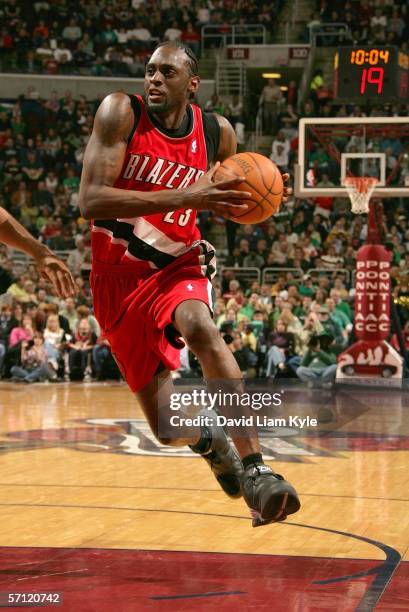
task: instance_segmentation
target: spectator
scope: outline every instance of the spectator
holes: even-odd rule
[[[72,332],[68,319],[64,315],[60,308],[59,303],[52,302],[47,304],[47,310],[48,316],[54,315],[58,317],[59,327],[62,328],[65,334],[71,334]]]
[[[69,48],[61,41],[59,41],[57,47],[54,52],[54,58],[57,62],[57,63],[63,67],[69,65],[72,60],[72,54]]]
[[[49,99],[45,102],[44,107],[48,113],[48,118],[53,122],[58,112],[60,107],[60,103],[58,97],[57,91],[52,89]]]
[[[331,318],[330,317],[328,309],[326,306],[320,306],[318,310],[318,318],[321,325],[323,329],[327,334],[333,338],[334,342],[333,348],[336,350],[337,354],[341,352],[345,347],[346,343],[342,330],[337,321]]]
[[[263,266],[265,262],[263,257],[256,252],[254,251],[250,251],[250,253],[244,257],[243,262],[243,266],[246,267],[250,267],[259,268],[263,267]]]
[[[252,355],[255,356],[257,349],[257,338],[253,330],[253,326],[249,323],[247,318],[243,317],[238,326],[236,331],[241,331],[241,336],[243,344],[243,347],[250,349]]]
[[[34,334],[32,318],[28,315],[23,315],[21,327],[19,326],[14,327],[11,331],[9,339],[9,347],[13,347],[20,342],[24,341],[28,341],[32,339]]]
[[[316,111],[318,110],[319,106],[320,99],[324,90],[324,83],[323,72],[321,69],[317,69],[314,73],[310,85],[310,98],[314,105]]]
[[[239,332],[233,332],[232,335],[226,334],[223,336],[226,343],[234,356],[241,371],[249,374],[249,369],[255,366],[257,360],[255,355],[252,355],[251,349],[243,346],[243,342],[241,336]]]
[[[268,339],[268,346],[266,376],[269,378],[274,378],[278,370],[284,372],[287,358],[293,354],[294,348],[294,339],[293,334],[287,332],[287,325],[282,319],[278,319],[275,326],[275,331],[271,333]]]
[[[335,353],[331,351],[331,344],[334,338],[325,332],[323,332],[318,336],[312,338],[307,352],[303,358],[300,366],[297,370],[297,375],[302,381],[307,383],[309,387],[319,386],[323,386],[327,387],[332,386],[336,373],[336,358]]]
[[[69,371],[70,380],[84,380],[84,377],[90,379],[91,369],[91,359],[93,347],[96,342],[96,336],[92,331],[88,321],[84,318],[79,322],[77,330],[72,341],[68,343],[69,350]]]
[[[47,136],[44,142],[44,148],[48,165],[52,164],[56,158],[57,154],[61,148],[62,142],[60,137],[54,128],[48,128]]]
[[[26,279],[24,283],[24,289],[27,295],[26,299],[22,297],[20,301],[25,303],[36,304],[35,286],[34,282],[30,279]],[[26,307],[26,313],[27,311],[27,305]]]
[[[386,15],[382,13],[382,9],[380,8],[376,8],[375,10],[375,14],[371,17],[370,22],[371,28],[375,28],[380,26],[382,28],[386,28],[387,24],[387,20]]]
[[[45,69],[48,62],[54,58],[54,53],[50,46],[49,40],[42,40],[39,45],[35,50],[35,54],[34,59],[41,63],[41,64]]]
[[[46,187],[46,181],[40,180],[37,185],[36,189],[32,192],[32,199],[33,207],[35,210],[35,214],[32,219],[32,223],[34,224],[40,208],[46,207],[51,211],[54,207],[53,197],[50,192]]]
[[[209,9],[206,5],[204,2],[200,3],[197,9],[196,14],[198,25],[200,27],[209,23],[210,21],[210,13]]]
[[[345,313],[341,310],[336,308],[335,300],[330,296],[326,301],[326,306],[328,310],[330,319],[336,323],[341,329],[346,337],[352,330],[352,325],[351,321]]]
[[[72,45],[76,42],[80,40],[82,36],[82,32],[75,19],[71,18],[68,25],[63,29],[62,33],[62,37],[67,43]]]
[[[402,332],[403,339],[406,351],[409,353],[409,319],[404,325]],[[392,336],[391,340],[391,344],[399,353],[400,351],[400,346],[397,334],[396,333]]]
[[[282,173],[288,172],[289,163],[290,145],[289,141],[285,137],[284,133],[280,130],[273,141],[272,146],[272,152],[270,158],[279,168]]]
[[[36,156],[35,151],[27,151],[27,161],[23,164],[22,171],[24,178],[29,181],[32,186],[34,186],[35,182],[38,181],[44,172],[44,168],[41,163]]]
[[[74,298],[65,298],[64,306],[60,312],[60,313],[68,322],[70,333],[77,329],[78,323],[78,314],[76,310],[76,306]]]
[[[48,363],[48,359],[44,344],[43,334],[40,332],[35,332],[32,339],[27,341],[25,339],[21,344],[21,366],[15,364],[11,369],[12,380],[30,383],[47,380],[55,381],[57,377],[55,373]]]
[[[227,108],[227,116],[231,124],[235,127],[237,123],[242,122],[243,120],[243,103],[241,98],[238,94],[234,94],[230,103]]]
[[[185,29],[182,32],[181,36],[181,40],[190,47],[197,57],[199,54],[201,37],[198,31],[193,26],[192,22],[188,22]]]
[[[63,369],[62,358],[63,360],[63,351],[66,345],[66,339],[64,331],[60,325],[58,314],[48,314],[46,325],[44,332],[44,347],[47,353],[49,363],[56,373]]]
[[[68,142],[65,142],[63,145],[61,150],[59,150],[56,156],[56,164],[55,166],[58,172],[62,172],[63,170],[67,171],[71,167],[75,167],[76,161],[70,146]],[[66,112],[68,112],[68,107],[66,107]]]
[[[205,112],[218,113],[216,114],[224,115],[225,111],[225,105],[224,103],[217,93],[213,93],[210,99],[206,102],[205,107]]]
[[[77,329],[81,321],[84,319],[89,323],[92,332],[96,338],[100,337],[101,333],[100,327],[94,315],[90,314],[90,311],[88,307],[84,305],[77,307],[78,320],[78,324]]]
[[[104,337],[100,337],[92,349],[92,361],[94,369],[95,377],[98,381],[104,380],[104,367],[106,363],[111,357],[111,352],[109,343]]]
[[[129,73],[133,76],[144,76],[144,64],[140,57],[132,53],[131,49],[125,49],[123,54],[122,61],[127,66]]]
[[[325,249],[324,253],[323,253],[320,258],[323,267],[329,269],[333,269],[342,268],[344,263],[343,257],[337,254],[336,250],[334,246],[330,246]]]
[[[26,291],[24,286],[27,279],[24,275],[19,277],[11,284],[7,290],[7,294],[9,295],[17,301],[28,301],[29,296]]]
[[[70,195],[74,192],[77,192],[79,188],[79,177],[77,176],[73,167],[67,167],[67,173],[66,177],[63,181],[63,185],[67,194]]]
[[[130,42],[135,41],[138,43],[148,43],[152,38],[151,32],[143,25],[142,21],[138,21],[135,28],[128,32],[128,38]],[[144,48],[143,44],[140,48]]]
[[[75,241],[76,248],[70,253],[67,260],[67,264],[70,269],[75,276],[79,275],[81,271],[81,267],[84,263],[86,252],[84,240],[82,236],[78,236]]]
[[[169,28],[166,29],[164,35],[164,40],[174,41],[179,40],[180,40],[182,35],[182,30],[178,27],[178,23],[175,19]]]
[[[269,79],[268,82],[263,89],[259,99],[259,105],[262,109],[263,115],[263,128],[266,133],[270,133],[275,130],[277,116],[281,109],[281,104],[283,99],[283,95],[281,89],[276,83],[274,79]]]
[[[11,305],[7,304],[2,304],[0,312],[0,376],[2,375],[5,355],[8,347],[9,339],[10,332],[13,326],[17,323],[15,320],[13,321]]]
[[[226,310],[220,314],[217,320],[217,327],[222,331],[226,331],[227,327],[234,329],[237,324],[237,310],[231,307],[230,308],[226,308]]]

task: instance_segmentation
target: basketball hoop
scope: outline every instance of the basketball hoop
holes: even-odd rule
[[[365,214],[369,212],[369,202],[375,188],[379,181],[373,177],[350,177],[346,176],[343,181],[343,184],[347,191],[351,202],[351,206],[353,214]]]

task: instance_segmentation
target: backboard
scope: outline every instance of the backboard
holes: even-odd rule
[[[344,184],[345,177],[374,177],[378,181],[372,196],[385,198],[409,196],[409,117],[340,117],[336,118],[304,118],[299,121],[299,131],[298,163],[295,168],[295,196],[300,197],[347,197],[348,193]]]

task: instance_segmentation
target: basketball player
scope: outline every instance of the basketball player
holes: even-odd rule
[[[284,519],[299,509],[299,500],[292,486],[263,462],[256,431],[246,436],[233,436],[236,449],[230,445],[222,429],[213,422],[211,426],[187,430],[185,439],[164,438],[159,431],[162,412],[166,412],[173,387],[170,371],[179,367],[179,356],[183,341],[198,358],[207,381],[241,379],[241,373],[233,356],[218,331],[212,319],[211,279],[215,273],[214,249],[208,242],[201,240],[196,224],[197,210],[210,210],[229,219],[232,212],[246,208],[242,201],[250,195],[234,189],[245,179],[213,181],[219,163],[237,152],[235,133],[227,120],[220,116],[202,113],[190,100],[200,87],[196,59],[190,49],[178,42],[165,42],[157,47],[146,66],[145,83],[145,98],[118,93],[107,96],[97,111],[92,135],[86,149],[80,189],[80,207],[84,217],[92,220],[93,265],[91,279],[95,313],[130,389],[134,392],[154,434],[164,444],[187,444],[207,461],[224,491],[233,498],[242,495],[252,512],[254,526]]]
[[[38,269],[41,274],[51,282],[57,295],[62,298],[74,296],[76,292],[75,283],[69,270],[63,261],[58,258],[43,244],[38,241],[15,219],[7,212],[4,208],[0,207],[0,241],[29,255],[35,260]]]

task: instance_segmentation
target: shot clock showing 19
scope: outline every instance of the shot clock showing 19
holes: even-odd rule
[[[334,75],[335,79],[334,86],[335,100],[342,101],[361,102],[370,101],[387,102],[400,100],[404,102],[408,100],[408,90],[409,56],[394,47],[342,47],[337,50],[334,59]]]

